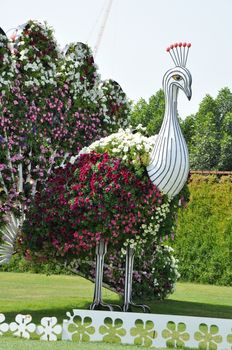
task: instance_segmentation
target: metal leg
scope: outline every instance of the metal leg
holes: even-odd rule
[[[143,312],[150,312],[150,308],[146,305],[140,304],[135,304],[132,300],[132,288],[133,274],[134,254],[135,254],[134,249],[129,246],[127,248],[126,257],[125,278],[124,302],[122,309],[125,312],[131,311],[131,307],[142,308]]]
[[[120,309],[122,308],[118,305],[114,305],[103,303],[102,298],[102,287],[103,275],[104,261],[104,257],[107,251],[107,243],[103,240],[101,240],[97,243],[96,248],[96,260],[95,281],[95,285],[93,302],[90,306],[90,310],[105,308],[109,309],[110,311],[114,311],[113,306]]]

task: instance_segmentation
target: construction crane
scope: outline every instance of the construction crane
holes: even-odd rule
[[[104,32],[108,18],[109,18],[110,11],[113,3],[113,0],[109,0],[108,4],[106,8],[102,23],[98,35],[95,47],[94,48],[94,56],[96,59],[96,56],[100,46]]]

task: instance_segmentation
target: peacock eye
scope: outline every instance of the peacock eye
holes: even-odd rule
[[[174,80],[179,81],[183,79],[180,75],[176,74],[177,75],[173,75],[172,77]]]

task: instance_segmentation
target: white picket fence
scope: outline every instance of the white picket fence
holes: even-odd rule
[[[183,347],[196,348],[208,350],[232,350],[232,320],[228,319],[210,318],[153,314],[130,313],[101,311],[95,311],[74,309],[71,313],[67,311],[67,319],[64,319],[62,325],[57,324],[57,317],[45,317],[41,319],[40,325],[33,324],[31,315],[17,315],[14,322],[7,323],[4,314],[0,314],[0,336],[10,332],[15,336],[29,339],[32,334],[37,334],[41,340],[56,341],[58,337],[63,340],[81,342],[112,342],[117,343],[142,345],[159,348],[170,347]]]

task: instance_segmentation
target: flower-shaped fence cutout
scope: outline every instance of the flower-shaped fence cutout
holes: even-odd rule
[[[93,320],[89,317],[84,317],[83,319],[79,316],[75,316],[73,319],[73,323],[69,324],[68,329],[68,331],[72,333],[72,339],[73,341],[82,342],[89,342],[90,340],[90,336],[94,334],[95,333],[95,329],[92,325],[91,327],[92,321]]]
[[[194,336],[195,340],[199,341],[199,348],[205,350],[217,350],[218,344],[220,344],[222,341],[222,336],[221,336],[218,334],[219,330],[218,326],[214,325],[211,325],[209,326],[203,323],[202,322],[199,326],[199,331],[195,332]]]
[[[121,319],[117,319],[113,320],[109,317],[106,317],[104,320],[104,325],[100,326],[99,329],[100,334],[104,335],[103,340],[104,341],[110,343],[121,343],[121,337],[125,336],[126,335],[126,331],[123,327],[122,329],[123,322]]]
[[[228,335],[227,338],[227,342],[230,344],[232,344],[232,333]],[[231,345],[231,350],[232,350],[232,346]],[[232,332],[232,329],[231,330]]]
[[[4,333],[8,331],[9,329],[9,325],[7,323],[3,323],[5,320],[5,316],[2,314],[0,314],[0,336]]]
[[[61,325],[57,325],[57,318],[55,317],[43,317],[41,320],[41,325],[38,326],[36,330],[37,335],[41,335],[40,340],[56,341],[57,339],[57,335],[61,334],[62,330],[62,326]]]
[[[153,322],[149,320],[145,321],[139,319],[135,321],[135,327],[131,328],[130,333],[134,337],[134,344],[136,345],[151,346],[153,342],[153,338],[154,340],[157,336],[157,332],[154,329],[154,324]]]
[[[31,333],[35,332],[36,328],[36,325],[33,323],[31,323],[32,318],[31,315],[23,315],[19,314],[15,317],[15,321],[17,322],[11,322],[10,325],[10,330],[15,333],[12,334],[19,337],[22,337],[28,339],[30,338],[30,333]]]
[[[167,339],[166,344],[169,347],[183,347],[185,346],[185,342],[189,340],[190,339],[190,335],[186,332],[186,326],[185,324],[181,322],[179,323],[175,323],[172,321],[171,321],[167,323],[167,327],[162,333],[162,337],[165,339]]]

